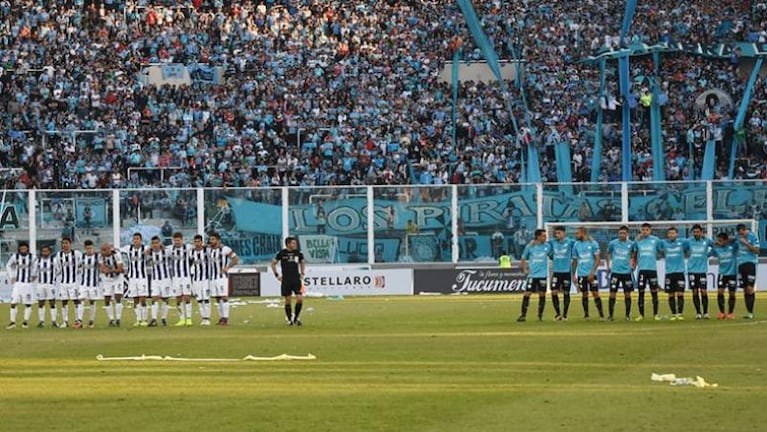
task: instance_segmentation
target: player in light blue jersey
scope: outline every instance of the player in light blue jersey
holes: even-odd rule
[[[582,294],[582,303],[585,319],[589,319],[589,314],[588,293],[591,292],[593,298],[601,320],[604,318],[602,303],[599,293],[598,283],[596,281],[596,272],[600,263],[600,251],[599,246],[594,240],[589,238],[586,227],[579,227],[576,231],[576,240],[573,245],[573,281],[576,285]]]
[[[640,321],[644,319],[645,311],[644,299],[645,297],[645,290],[649,287],[652,297],[653,315],[656,321],[661,319],[658,313],[658,291],[659,289],[657,271],[657,262],[660,249],[660,239],[651,233],[651,225],[648,223],[643,223],[640,233],[635,240],[635,246],[634,257],[638,270],[638,306],[640,314],[635,320]]]
[[[624,294],[625,314],[625,318],[627,321],[631,319],[631,314],[633,283],[632,273],[635,266],[632,256],[635,247],[635,243],[627,237],[629,230],[627,226],[621,226],[618,231],[618,238],[611,241],[608,245],[606,256],[606,263],[610,273],[610,292],[608,312],[608,320],[613,320],[617,294],[619,287],[623,289]]]
[[[669,295],[668,300],[671,313],[670,320],[683,320],[684,296],[684,292],[686,283],[685,278],[685,266],[686,244],[684,241],[678,238],[678,230],[673,227],[667,229],[667,238],[661,241],[661,249],[665,262],[665,282],[664,289]]]
[[[717,258],[719,265],[717,287],[718,287],[717,300],[719,311],[718,319],[723,320],[726,318],[731,320],[734,319],[734,310],[736,302],[735,294],[737,289],[737,254],[738,244],[730,238],[727,233],[722,232],[718,234],[717,239],[710,252],[711,255]],[[725,301],[724,292],[726,288],[729,292],[728,305],[729,312],[725,316]]]
[[[555,320],[567,320],[570,302],[570,293],[572,281],[571,264],[572,266],[572,248],[574,241],[572,238],[566,236],[566,232],[564,226],[556,226],[554,230],[555,239],[549,241],[551,249],[552,269],[552,280],[551,289],[552,303],[554,307],[556,315]],[[564,306],[562,315],[560,313],[559,292],[563,293]]]
[[[694,306],[696,310],[696,319],[709,319],[708,308],[707,280],[708,268],[708,260],[712,243],[710,239],[704,237],[701,225],[695,224],[692,228],[693,237],[686,239],[688,282],[692,293]]]
[[[737,227],[737,234],[738,247],[737,256],[738,272],[740,276],[740,284],[743,288],[744,294],[744,298],[747,310],[747,314],[742,318],[746,319],[754,319],[753,313],[755,298],[756,268],[758,261],[758,254],[760,250],[760,243],[756,234],[749,230],[745,224],[739,224]]]
[[[525,247],[521,259],[521,268],[527,277],[527,282],[522,304],[521,314],[516,321],[521,322],[526,321],[526,316],[530,301],[530,296],[535,292],[539,294],[538,313],[538,319],[542,321],[542,316],[545,305],[546,283],[548,275],[548,264],[550,252],[550,245],[546,240],[546,230],[539,229],[534,232],[534,240]]]

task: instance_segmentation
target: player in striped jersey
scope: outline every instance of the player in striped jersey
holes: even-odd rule
[[[151,269],[151,283],[150,287],[152,303],[150,327],[157,327],[158,310],[161,302],[162,306],[162,312],[161,321],[163,326],[167,326],[168,304],[168,300],[171,295],[171,279],[172,275],[169,260],[170,256],[168,251],[162,243],[159,236],[154,236],[151,240],[151,247],[148,252],[149,253]]]
[[[203,237],[200,235],[195,235],[193,248],[190,255],[191,264],[192,294],[197,299],[200,314],[202,318],[201,326],[210,326],[210,309],[209,258],[208,251],[203,242]]]
[[[71,240],[67,237],[63,237],[61,243],[62,248],[56,255],[54,259],[54,267],[57,277],[58,287],[57,294],[61,302],[61,315],[62,321],[59,328],[65,328],[69,327],[68,314],[69,316],[68,305],[69,300],[73,301],[77,307],[80,301],[79,288],[79,276],[82,264],[82,255],[80,251],[73,250],[71,246]]]
[[[38,328],[44,327],[45,311],[45,301],[49,302],[51,322],[53,327],[56,327],[57,318],[55,281],[54,260],[50,246],[41,246],[41,254],[37,261],[38,269],[38,279],[36,296],[38,301]]]
[[[182,232],[177,232],[173,234],[173,245],[168,247],[168,252],[170,257],[172,277],[171,290],[176,299],[180,318],[175,326],[190,326],[193,324],[192,320],[191,287],[190,256],[193,246],[184,243]]]
[[[17,311],[17,304],[24,304],[25,308],[23,317],[22,328],[27,328],[29,319],[31,318],[32,306],[35,296],[34,283],[37,275],[36,260],[34,256],[29,252],[29,247],[28,243],[21,241],[18,246],[17,252],[11,256],[6,266],[6,270],[13,288],[12,289],[10,316],[10,322],[6,328],[11,329],[16,327]]]
[[[220,318],[217,325],[228,325],[229,316],[228,289],[227,276],[228,278],[228,271],[239,263],[239,258],[231,248],[222,244],[219,233],[211,232],[209,236],[210,281],[211,295],[217,299],[218,309]]]
[[[149,290],[148,253],[149,249],[143,243],[143,236],[139,233],[134,233],[132,237],[132,244],[121,248],[121,252],[126,255],[127,259],[128,291],[128,297],[132,297],[134,301],[134,309],[136,317],[134,327],[144,327],[148,326],[147,299],[149,295]]]
[[[122,301],[124,289],[123,268],[121,254],[112,247],[108,242],[101,245],[100,264],[101,277],[105,308],[109,321],[109,327],[120,327],[122,311]],[[115,301],[114,310],[112,306],[112,296]]]
[[[75,328],[82,328],[83,324],[84,305],[87,300],[89,306],[89,317],[88,328],[94,328],[95,324],[97,308],[95,303],[103,296],[100,289],[100,257],[98,252],[96,252],[94,244],[91,240],[84,241],[85,251],[83,258],[83,264],[81,276],[81,285],[80,295],[82,300],[76,311],[77,318],[75,322]]]

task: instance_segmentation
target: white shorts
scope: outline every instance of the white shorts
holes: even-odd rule
[[[132,298],[143,297],[149,297],[149,288],[147,279],[139,279],[133,278],[128,280],[128,289],[126,297]]]
[[[216,298],[221,297],[228,297],[228,281],[225,277],[220,279],[210,281],[211,298],[212,297]]]
[[[151,297],[159,297],[165,299],[171,297],[171,279],[164,279],[160,280],[151,280]]]
[[[192,294],[191,279],[187,277],[188,278],[173,278],[171,285],[171,292],[172,296],[177,297],[183,295],[188,296]]]
[[[56,293],[59,300],[80,300],[79,285],[75,284],[63,284],[58,287],[58,289]]]
[[[210,291],[210,286],[208,281],[192,281],[192,294],[198,301],[203,300],[209,300],[211,292]]]
[[[103,292],[100,287],[96,286],[97,287],[82,286],[80,290],[80,295],[83,300],[98,300],[103,299]]]
[[[116,277],[118,278],[108,279],[109,278],[102,279],[102,283],[101,283],[103,295],[105,297],[112,297],[116,295],[124,295],[124,281],[122,277]]]
[[[30,305],[35,302],[36,296],[35,284],[29,283],[15,282],[13,285],[11,299],[11,304],[19,304]]]
[[[38,284],[36,291],[36,297],[38,301],[49,300],[56,300],[56,289],[55,285],[51,284]]]

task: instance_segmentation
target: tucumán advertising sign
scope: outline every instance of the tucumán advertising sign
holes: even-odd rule
[[[526,280],[524,275],[519,268],[502,269],[496,268],[489,269],[478,268],[474,269],[427,269],[421,270],[417,268],[414,272],[414,294],[425,293],[462,294],[489,294],[520,293],[524,292]]]

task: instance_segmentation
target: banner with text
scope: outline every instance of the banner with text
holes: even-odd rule
[[[402,295],[412,295],[412,285],[413,269],[386,269],[376,270],[344,266],[313,266],[307,267],[304,282],[307,295],[344,296]],[[281,296],[280,282],[270,270],[261,274],[261,296]]]
[[[507,269],[494,268],[458,269],[415,269],[414,274],[414,294],[425,293],[458,294],[498,294],[523,293],[525,289],[526,279],[520,268],[513,268]]]

